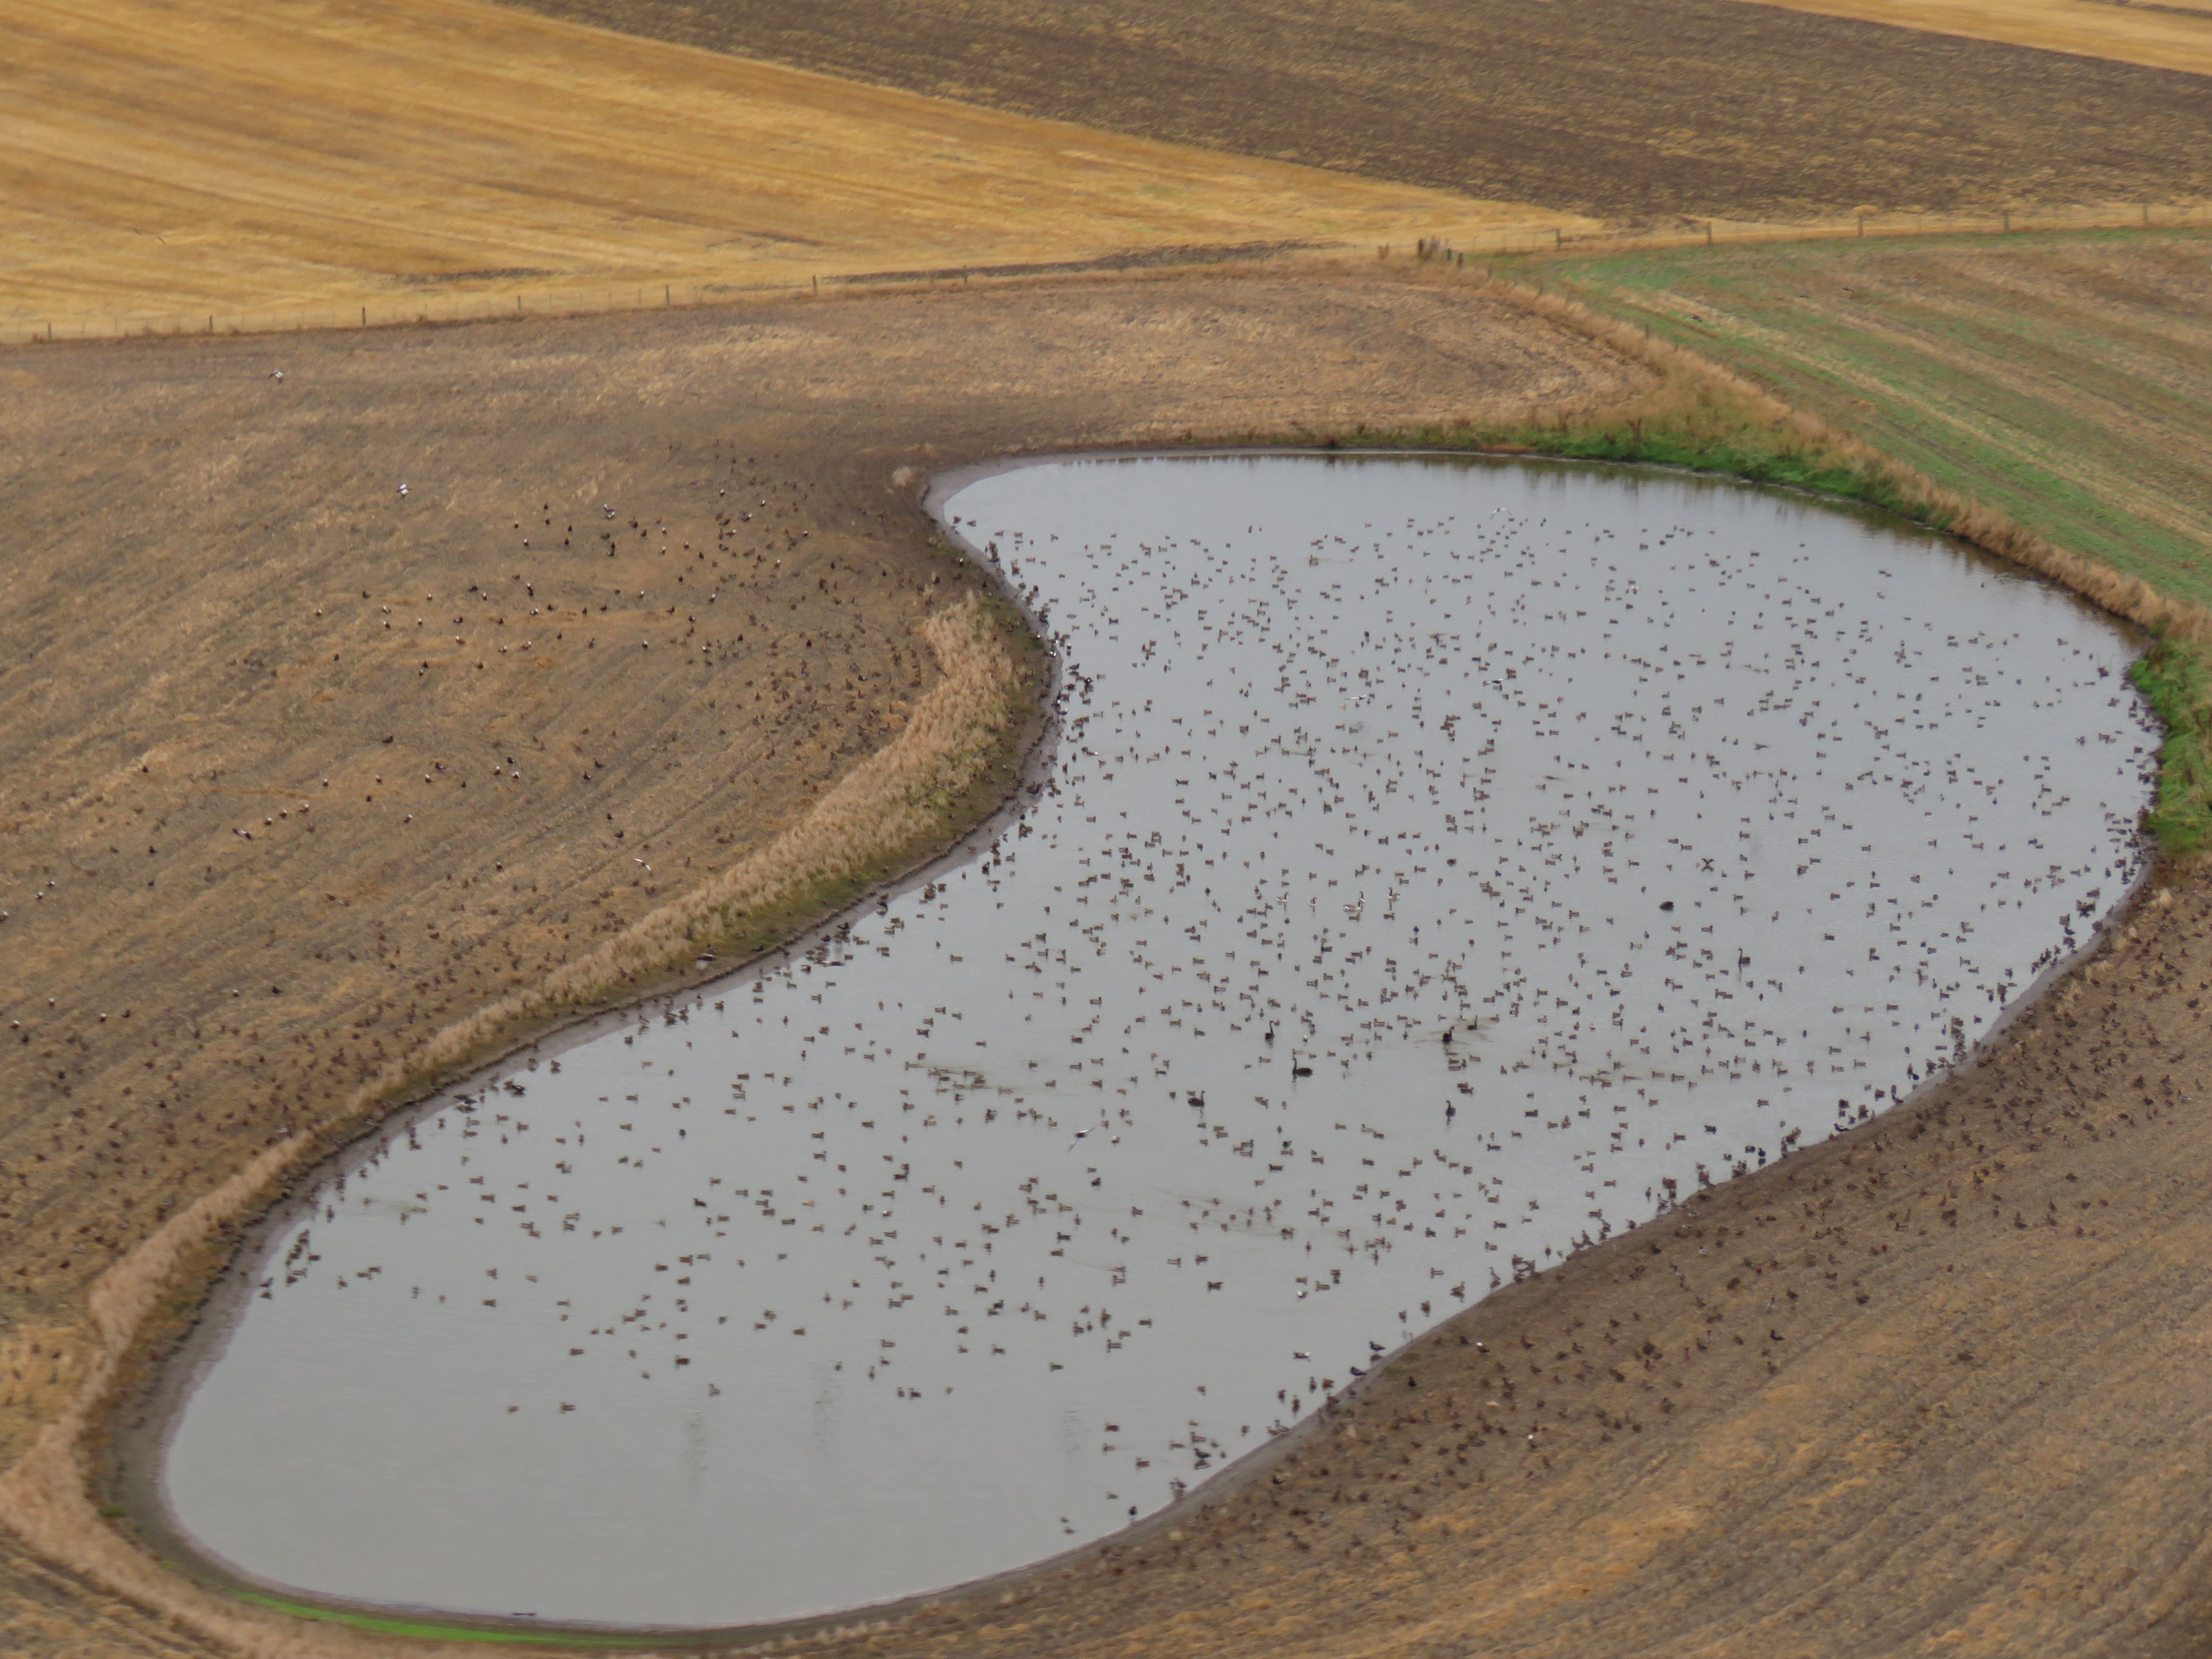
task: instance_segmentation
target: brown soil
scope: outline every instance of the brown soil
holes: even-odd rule
[[[916,631],[975,588],[968,568],[933,547],[915,473],[1012,451],[1497,417],[1510,407],[1616,401],[1651,383],[1644,370],[1463,289],[1319,273],[1094,283],[442,330],[40,349],[2,360],[12,556],[0,574],[0,1460],[15,1464],[104,1358],[126,1295],[88,1302],[93,1280],[189,1206],[329,1122],[437,1035],[531,988],[763,848],[889,743],[939,681],[938,653]],[[198,1652],[201,1647],[6,1542],[0,1555],[0,1632],[24,1655]],[[794,920],[789,906],[726,919],[729,938]],[[306,1653],[311,1631],[274,1620],[273,1651]]]
[[[1109,14],[1066,0],[906,0],[890,13],[875,0],[532,0],[534,9],[567,18],[1014,111],[1251,155],[1287,158],[1393,180],[1618,218],[1681,214],[1767,221],[1826,216],[1867,205],[1894,210],[2195,198],[2203,195],[2206,82],[2185,73],[1726,0],[1120,0]]]

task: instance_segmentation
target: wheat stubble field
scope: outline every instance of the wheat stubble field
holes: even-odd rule
[[[82,7],[15,0],[0,93],[0,324],[52,323],[60,333],[344,324],[507,308],[600,310],[875,270],[1077,260],[1172,246],[1461,237],[1500,224],[1576,226],[1577,216],[1000,113],[566,23],[477,0],[300,0],[175,7],[131,0]]]
[[[428,1652],[460,1646],[308,1624],[219,1599],[162,1571],[95,1510],[112,1472],[50,1435],[100,1366],[127,1389],[147,1352],[109,1341],[132,1294],[159,1288],[153,1336],[185,1318],[224,1240],[90,1296],[101,1273],[243,1170],[277,1167],[310,1129],[406,1091],[410,1065],[562,1013],[530,995],[730,869],[811,845],[846,788],[932,732],[980,813],[1005,789],[1036,664],[929,541],[915,474],[1009,451],[1633,411],[1648,373],[1519,310],[1368,263],[1363,270],[1124,280],[444,329],[40,348],[0,356],[9,530],[0,676],[6,1114],[0,1144],[0,1648],[37,1656]],[[11,10],[9,303],[136,315],[516,288],[587,304],[592,283],[775,281],[813,268],[1082,258],[1147,246],[1448,234],[1508,219],[1731,217],[2201,197],[2204,86],[2178,47],[2084,58],[1717,0],[1364,9],[1122,8],[1110,26],[1063,9],[844,8],[392,6]],[[1512,1289],[1441,1330],[1279,1467],[1173,1528],[1068,1569],[807,1650],[992,1656],[2187,1654],[2212,1641],[2206,1464],[2203,997],[2212,993],[2212,896],[2172,872],[2100,959],[1932,1096]],[[2028,285],[2084,325],[1997,380],[2087,426],[2051,388],[2108,346],[2095,282],[2039,267],[1911,265],[1710,268],[1665,282],[1767,332],[1741,364],[1853,426],[1834,366],[1873,364],[1919,288]],[[2116,546],[2179,583],[2196,534],[2185,396],[2106,445],[2080,481]],[[1907,460],[1942,461],[1943,430],[1904,419],[1997,349],[1914,314],[1948,370],[1865,399]],[[772,933],[920,848],[889,845],[756,918]],[[2132,326],[2137,351],[2185,361],[2191,324]],[[487,1030],[483,1010],[521,996],[523,1024]]]
[[[2138,0],[1767,0],[1793,9],[2202,74],[2212,70],[2212,9],[2190,3],[2140,3]]]

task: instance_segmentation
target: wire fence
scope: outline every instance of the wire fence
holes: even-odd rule
[[[152,337],[268,335],[285,332],[463,323],[710,307],[773,297],[802,301],[852,292],[1017,283],[1059,277],[1342,257],[1362,252],[1362,246],[1339,242],[1254,241],[1234,244],[1170,246],[1069,260],[968,264],[867,271],[824,271],[784,282],[659,281],[619,285],[550,283],[510,292],[437,293],[431,285],[365,300],[177,314],[85,314],[0,320],[0,345]],[[1578,231],[1554,225],[1519,224],[1476,236],[1374,244],[1376,258],[1465,265],[1469,259],[1553,252],[1584,254],[1756,243],[2065,231],[2212,228],[2212,204],[2126,204],[2073,209],[2012,210],[1969,215],[1870,213],[1819,222],[1768,223],[1710,219],[1681,221],[1662,227]]]
[[[1691,218],[1663,228],[1612,228],[1578,233],[1549,227],[1534,232],[1524,227],[1474,240],[1419,240],[1407,251],[1417,259],[1465,261],[1471,257],[1561,252],[1584,254],[1716,246],[1881,238],[2017,234],[2040,232],[2191,228],[2212,228],[2212,205],[2198,204],[2122,204],[2074,208],[2045,208],[1949,215],[1869,212],[1827,221],[1781,223]],[[1377,252],[1387,258],[1397,250],[1383,244]]]

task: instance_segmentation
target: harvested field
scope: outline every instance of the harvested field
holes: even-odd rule
[[[2202,198],[2207,86],[2195,75],[1726,0],[1228,0],[1196,9],[1169,0],[1126,0],[1107,21],[1093,7],[1012,0],[911,0],[885,28],[882,7],[860,0],[533,0],[538,9],[563,17],[1007,110],[1244,155],[1284,157],[1346,172],[1623,220],[1681,215],[1794,221],[1874,208],[1923,210]]]
[[[2202,74],[2212,71],[2212,7],[2161,0],[1761,0],[1794,9]]]
[[[13,555],[0,581],[9,639],[0,660],[6,890],[0,954],[9,1043],[0,1211],[0,1456],[15,1464],[100,1358],[84,1298],[96,1274],[283,1138],[354,1109],[433,1038],[537,986],[772,842],[926,705],[947,646],[916,634],[975,588],[966,567],[933,550],[913,469],[1052,447],[1493,416],[1510,404],[1617,401],[1650,383],[1644,372],[1492,301],[1362,276],[1132,281],[397,333],[56,347],[4,364]],[[24,1654],[163,1650],[27,1560],[4,1594]],[[808,906],[791,897],[724,921],[723,946],[793,925]],[[1003,766],[940,810],[973,817],[1008,786]]]
[[[1039,121],[604,32],[475,0],[216,0],[184,10],[142,0],[76,6],[24,0],[9,9],[9,53],[0,69],[0,321],[52,323],[58,331],[341,325],[491,310],[628,307],[845,272],[1083,259],[1163,247],[1462,235],[1505,222],[1573,224],[1573,217]]]
[[[1983,500],[2054,542],[2201,605],[2212,601],[2212,237],[2198,232],[2118,233],[1827,242],[1644,254],[1545,263],[1528,272],[1741,371],[1948,488]]]

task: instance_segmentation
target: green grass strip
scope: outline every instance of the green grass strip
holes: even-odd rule
[[[2169,857],[2185,858],[2202,850],[2212,837],[2212,662],[2201,645],[2161,640],[2130,669],[2130,677],[2166,729],[2160,750],[2155,803],[2145,825]]]
[[[655,1638],[607,1634],[521,1630],[440,1623],[326,1607],[243,1588],[234,1588],[231,1593],[239,1599],[302,1618],[382,1633],[427,1639],[589,1649],[635,1648],[665,1644]]]

